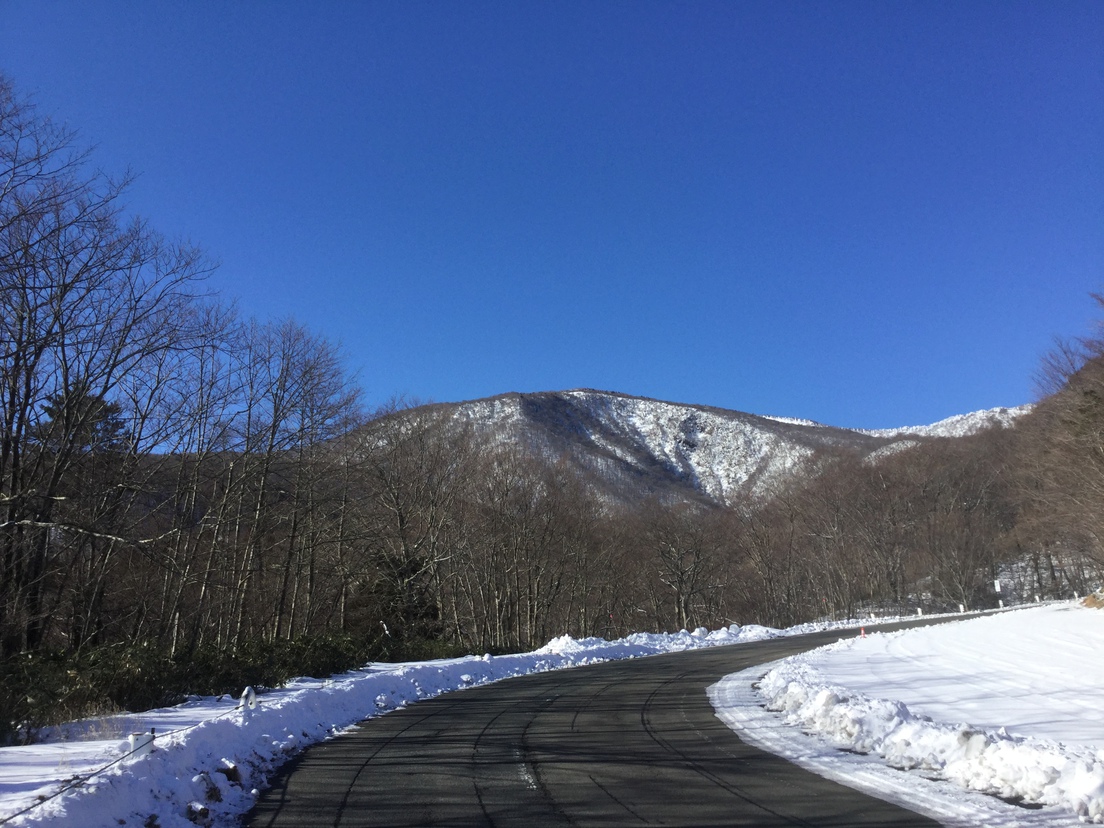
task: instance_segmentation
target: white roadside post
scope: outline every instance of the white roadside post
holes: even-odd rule
[[[155,729],[151,729],[148,733],[143,732],[133,733],[129,734],[128,738],[130,753],[133,758],[139,758],[147,755],[152,752],[155,735]]]
[[[247,686],[241,695],[238,707],[242,712],[242,717],[243,723],[249,719],[251,712],[257,708],[258,704],[255,691],[252,686]]]

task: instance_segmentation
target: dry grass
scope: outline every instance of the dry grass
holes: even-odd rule
[[[1098,593],[1094,593],[1087,596],[1081,601],[1082,605],[1091,608],[1100,609],[1104,609],[1104,594]]]

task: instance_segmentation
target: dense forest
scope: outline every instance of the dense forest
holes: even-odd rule
[[[732,506],[666,496],[614,502],[569,464],[477,434],[445,408],[392,405],[369,413],[335,345],[293,321],[243,320],[207,287],[211,264],[197,248],[169,241],[123,208],[127,183],[96,172],[72,133],[50,121],[0,79],[0,739],[25,738],[35,725],[62,718],[171,701],[186,693],[236,691],[245,683],[273,684],[303,672],[326,673],[370,659],[531,648],[561,633],[584,636],[753,622],[775,625],[868,612],[993,606],[998,577],[1019,597],[1082,595],[1098,585],[1104,552],[1104,340],[1092,338],[1058,346],[1042,368],[1045,397],[1013,426],[955,439],[924,439],[874,460],[843,451],[820,451],[782,487]]]

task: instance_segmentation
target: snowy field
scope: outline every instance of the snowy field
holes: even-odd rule
[[[845,640],[825,648],[731,676],[709,689],[717,713],[747,740],[821,774],[928,814],[948,826],[1055,826],[1104,821],[1104,623],[1104,612],[1065,603],[1020,610],[951,624]]]
[[[1104,612],[1062,604],[893,634],[848,639],[824,649],[726,678],[709,690],[719,716],[749,741],[830,777],[936,817],[946,825],[1004,828],[1077,824],[1100,815],[1104,798],[1104,692],[1104,668],[1095,657],[1104,646]],[[666,635],[638,634],[617,641],[559,638],[533,653],[403,664],[376,664],[325,680],[302,679],[260,696],[252,709],[229,697],[197,698],[175,708],[68,724],[33,746],[0,749],[0,826],[158,826],[162,828],[233,825],[252,805],[267,776],[302,748],[348,728],[356,722],[441,693],[535,672],[822,630],[830,625],[818,624],[781,631],[752,626]],[[964,790],[968,787],[1046,804],[1032,810]],[[134,750],[128,736],[155,730],[152,752]]]

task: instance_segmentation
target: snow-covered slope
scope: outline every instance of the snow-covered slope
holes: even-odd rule
[[[932,437],[960,437],[970,435],[991,427],[1009,427],[1015,419],[1029,412],[1033,408],[1032,404],[1011,408],[1000,407],[970,413],[952,416],[930,425],[868,431],[866,433],[878,436],[897,437],[908,435]]]
[[[685,405],[590,390],[511,395],[460,404],[454,416],[472,425],[476,432],[531,449],[539,455],[555,458],[566,455],[588,472],[618,488],[639,489],[658,494],[670,489],[689,489],[718,502],[730,502],[742,492],[763,493],[791,473],[818,450],[842,446],[873,450],[886,442],[883,438],[820,426],[788,422],[702,406]]]
[[[704,406],[681,404],[586,389],[568,391],[505,395],[447,406],[457,421],[470,425],[480,439],[519,446],[548,459],[567,458],[608,491],[636,499],[643,495],[704,497],[715,502],[730,503],[742,497],[768,494],[790,476],[801,471],[817,453],[845,450],[876,458],[891,453],[894,446],[914,445],[916,437],[964,435],[994,425],[1007,425],[1022,409],[1001,409],[953,418],[931,426],[871,432],[825,426],[811,421],[762,416]]]

